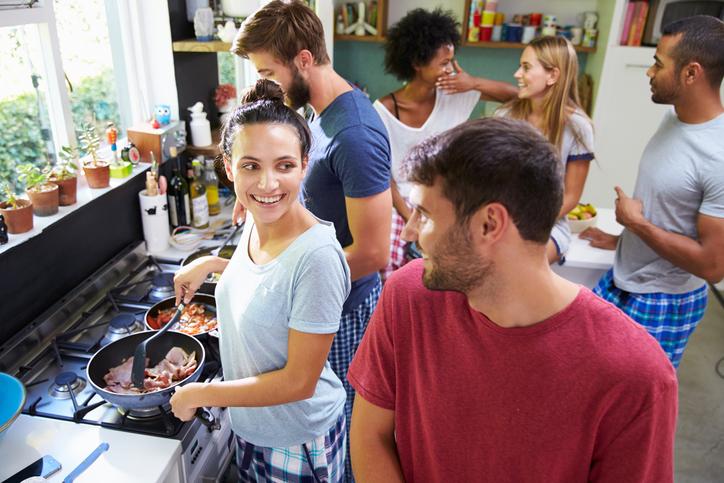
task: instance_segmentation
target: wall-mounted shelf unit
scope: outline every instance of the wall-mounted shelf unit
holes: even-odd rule
[[[376,0],[377,6],[377,14],[376,21],[373,26],[377,30],[377,35],[369,35],[359,36],[351,34],[336,34],[337,16],[342,14],[342,10],[348,4],[353,4],[356,9],[358,2],[342,0],[334,0],[334,24],[335,31],[334,40],[347,41],[376,42],[380,43],[384,42],[387,25],[387,12],[388,8],[387,3],[388,0]],[[368,9],[372,1],[365,1],[366,6]]]
[[[385,42],[385,37],[381,36],[366,36],[346,35],[342,35],[334,34],[334,41],[358,41],[362,42],[383,43]]]
[[[487,41],[485,42],[463,42],[461,46],[466,47],[493,48],[519,49],[523,49],[528,45],[523,43],[507,42],[497,42]],[[592,53],[596,51],[596,47],[592,47],[574,46],[575,50],[578,52]]]
[[[232,44],[220,41],[199,41],[192,39],[172,42],[172,48],[174,52],[208,53],[217,52],[229,52]]]
[[[527,44],[515,42],[493,42],[489,41],[473,42],[467,42],[470,16],[471,0],[466,0],[463,14],[462,33],[461,31],[462,42],[461,46],[470,47],[524,49]],[[577,52],[586,53],[592,53],[596,52],[596,47],[586,47],[578,45],[574,47]],[[575,2],[571,2],[571,5],[575,5]],[[541,5],[541,10],[545,10]]]

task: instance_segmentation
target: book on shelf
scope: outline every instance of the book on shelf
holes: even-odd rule
[[[657,14],[657,12],[660,7],[662,8],[660,0],[649,0],[649,9],[643,35],[642,43],[646,43],[647,45],[651,45],[654,34],[653,30],[656,24],[655,21]]]
[[[647,17],[649,6],[648,1],[643,1],[645,2],[641,2],[641,6],[635,19],[635,28],[632,46],[641,46],[642,39]]]
[[[626,6],[625,13],[626,11],[622,30],[619,44],[624,46],[628,44],[628,40],[636,2],[632,1],[629,1]]]
[[[649,6],[647,1],[636,1],[629,31],[628,41],[626,45],[631,46],[640,46],[643,35],[645,25]]]

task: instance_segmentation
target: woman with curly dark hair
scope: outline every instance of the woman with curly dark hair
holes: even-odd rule
[[[405,246],[399,235],[411,212],[406,201],[409,188],[400,175],[400,164],[409,149],[427,137],[437,134],[467,120],[480,99],[507,102],[516,96],[518,90],[508,83],[473,77],[461,69],[454,57],[455,49],[460,43],[459,25],[451,13],[440,9],[429,11],[419,8],[410,11],[389,29],[385,46],[385,70],[404,83],[401,88],[377,100],[374,105],[387,129],[391,146],[393,211],[390,262],[383,272],[383,277],[405,264]],[[455,88],[442,90],[440,83],[451,76],[456,76]]]

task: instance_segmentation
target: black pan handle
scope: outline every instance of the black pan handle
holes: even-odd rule
[[[216,419],[211,412],[203,408],[197,408],[195,416],[203,425],[207,427],[209,431],[218,430],[220,429],[220,423]]]

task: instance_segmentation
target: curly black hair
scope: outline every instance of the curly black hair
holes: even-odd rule
[[[409,12],[388,30],[385,48],[385,71],[402,81],[408,81],[413,79],[415,74],[414,66],[421,66],[427,64],[434,56],[437,50],[444,45],[451,44],[457,48],[460,42],[461,38],[458,28],[460,24],[456,21],[451,11],[447,11],[437,8],[431,12],[421,8],[417,8]]]

